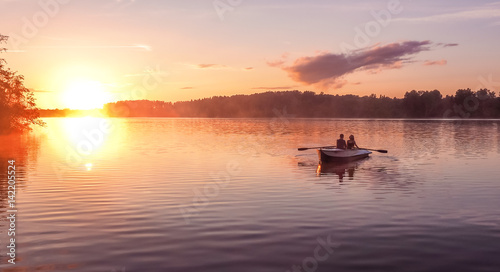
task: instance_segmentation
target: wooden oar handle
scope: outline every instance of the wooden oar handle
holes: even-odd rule
[[[314,149],[325,148],[335,148],[335,146],[323,146],[321,147],[314,147],[302,148],[298,148],[298,151],[302,151],[310,149]]]

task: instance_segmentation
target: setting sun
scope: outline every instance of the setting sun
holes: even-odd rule
[[[66,90],[64,94],[64,102],[66,106],[71,109],[76,109],[85,110],[98,108],[102,108],[104,104],[109,102],[110,94],[106,92],[104,87],[102,83],[96,81],[84,80],[78,80],[70,83]]]

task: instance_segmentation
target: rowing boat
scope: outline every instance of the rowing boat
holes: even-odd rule
[[[321,162],[349,162],[368,157],[372,152],[368,150],[364,149],[350,149],[344,150],[346,149],[330,148],[321,148],[317,150],[319,158]]]

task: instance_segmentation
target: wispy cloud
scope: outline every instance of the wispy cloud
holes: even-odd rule
[[[430,22],[439,22],[456,21],[476,19],[483,19],[500,18],[500,10],[499,3],[494,3],[489,5],[485,5],[481,7],[470,10],[466,10],[458,11],[447,13],[437,14],[428,16],[418,17],[395,18],[393,21],[412,22],[423,22],[421,23]]]
[[[227,65],[223,64],[211,63],[201,63],[197,64],[189,63],[180,63],[185,66],[186,66],[191,69],[195,69],[216,70],[222,70],[245,71],[249,71],[254,69],[254,67],[234,67]]]
[[[183,90],[194,89],[194,87],[181,87],[183,88],[179,88]]]
[[[290,55],[287,51],[286,53],[282,54],[279,59],[265,62],[270,66],[273,67],[280,67],[284,65],[288,59]]]
[[[376,73],[389,69],[400,69],[406,64],[414,62],[412,59],[415,55],[421,52],[430,50],[437,47],[446,47],[448,44],[434,44],[430,41],[406,41],[399,43],[393,43],[381,46],[380,45],[357,50],[348,54],[342,54],[324,53],[314,56],[307,56],[296,59],[292,65],[285,65],[285,61],[268,62],[269,66],[278,67],[287,72],[290,78],[299,83],[310,85],[316,85],[320,88],[339,88],[348,83],[342,76],[361,70]]]
[[[425,66],[429,66],[436,65],[443,66],[447,64],[447,60],[443,59],[442,60],[432,61],[428,61],[430,60],[425,61],[424,64]]]
[[[220,69],[229,68],[225,65],[217,64],[199,64],[198,63],[197,68],[202,69]]]

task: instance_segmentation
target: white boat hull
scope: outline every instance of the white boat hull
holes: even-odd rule
[[[349,162],[368,157],[372,152],[364,149],[354,149],[348,150],[333,148],[322,148],[318,150],[317,149],[319,158],[321,162]]]

